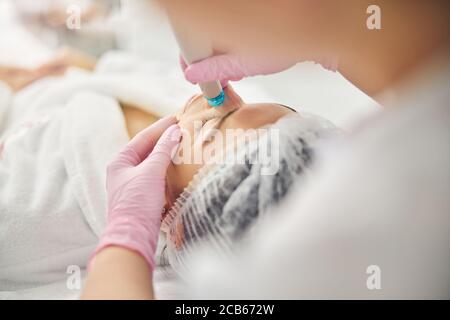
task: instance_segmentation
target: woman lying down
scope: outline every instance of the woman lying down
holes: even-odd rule
[[[54,69],[60,75],[65,69],[59,61],[59,68],[47,68],[39,78],[35,75],[22,86],[16,84],[15,91],[0,88],[0,292],[24,290],[66,280],[70,268],[80,267],[83,271],[105,225],[106,215],[104,182],[106,165],[131,137],[158,119],[151,103],[163,105],[165,96],[158,100],[161,90],[151,85],[161,82],[161,74],[146,74],[146,86],[134,86],[130,75],[98,69],[93,73],[55,78]],[[301,181],[311,163],[318,142],[337,131],[326,121],[307,115],[299,114],[284,106],[276,104],[247,104],[230,88],[226,88],[227,107],[212,109],[201,95],[194,95],[176,114],[183,132],[183,139],[167,175],[166,206],[162,224],[157,261],[160,269],[168,268],[181,275],[188,266],[188,258],[199,246],[208,246],[217,252],[230,253],[237,241],[251,235],[251,231],[266,214],[269,208],[285,197],[294,182]],[[156,280],[156,294],[158,297],[158,284]],[[63,63],[79,65],[72,61]],[[165,298],[161,288],[160,298]]]

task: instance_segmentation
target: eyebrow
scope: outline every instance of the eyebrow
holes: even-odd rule
[[[281,104],[276,104],[278,105],[288,109],[296,113],[298,113],[298,111],[291,107]]]

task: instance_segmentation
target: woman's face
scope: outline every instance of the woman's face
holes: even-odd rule
[[[227,98],[224,105],[216,109],[209,106],[204,98],[200,95],[192,97],[178,115],[179,124],[183,131],[183,136],[179,152],[180,157],[169,166],[167,177],[167,205],[169,209],[200,168],[206,164],[215,162],[214,155],[222,154],[228,146],[225,142],[220,144],[214,143],[214,139],[223,138],[228,133],[234,134],[233,130],[239,133],[251,129],[257,129],[274,123],[283,116],[294,113],[289,108],[275,104],[246,104],[229,86],[225,91]]]

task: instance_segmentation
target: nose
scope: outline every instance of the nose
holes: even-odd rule
[[[233,109],[237,109],[243,106],[244,105],[244,101],[242,99],[235,91],[230,84],[224,90],[226,97],[224,104],[220,107],[218,108],[224,107]]]

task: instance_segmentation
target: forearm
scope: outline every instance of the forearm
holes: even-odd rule
[[[104,249],[96,255],[94,263],[86,281],[81,298],[85,300],[104,299],[109,299],[150,300],[154,298],[152,280],[152,273],[148,264],[142,256],[135,252],[118,246],[112,246]]]
[[[49,61],[36,68],[32,68],[30,69],[4,65],[0,65],[0,80],[4,82],[14,91],[18,91],[31,84],[43,78],[60,76],[64,75],[68,68],[73,67],[84,69],[90,71],[94,70],[96,63],[95,59],[81,52],[71,49],[66,48],[61,50]]]

